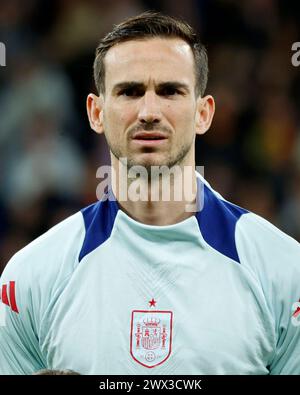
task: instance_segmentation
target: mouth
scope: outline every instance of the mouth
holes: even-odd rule
[[[150,146],[148,145],[158,145],[166,141],[167,137],[164,133],[160,132],[137,132],[133,137],[133,141],[138,144]]]

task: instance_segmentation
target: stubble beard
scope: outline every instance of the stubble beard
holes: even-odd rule
[[[193,143],[182,145],[176,155],[169,155],[165,160],[161,162],[148,160],[143,161],[143,160],[138,161],[130,156],[126,156],[126,155],[120,148],[113,145],[108,142],[109,148],[113,156],[119,161],[127,167],[127,171],[130,171],[131,168],[135,166],[141,166],[145,168],[149,178],[151,174],[151,168],[154,166],[165,166],[170,169],[174,166],[180,166],[184,161],[184,160],[190,151]],[[122,159],[126,159],[125,161]]]
[[[134,159],[130,153],[126,155],[120,147],[112,142],[104,131],[105,136],[110,150],[112,155],[120,162],[127,167],[127,173],[133,166],[143,166],[146,170],[149,178],[151,171],[152,166],[165,166],[169,168],[169,169],[176,165],[181,165],[191,149],[193,144],[193,141],[186,144],[182,144],[179,150],[173,155],[169,154],[165,160],[161,162],[148,160],[143,161],[143,160],[138,161]],[[134,127],[129,130],[128,134],[129,140],[134,132],[143,131],[150,131],[158,129],[167,133],[171,136],[171,131],[164,126],[149,122],[149,123],[141,125],[141,124]],[[105,122],[105,115],[104,120]],[[124,162],[123,157],[125,160]]]

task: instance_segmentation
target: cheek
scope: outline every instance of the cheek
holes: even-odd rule
[[[195,118],[195,114],[193,113],[188,109],[185,110],[181,108],[177,113],[173,115],[173,122],[176,129],[180,132],[185,134],[186,135],[189,133],[194,131]]]
[[[131,108],[127,108],[123,106],[113,105],[115,106],[110,106],[105,112],[107,124],[110,128],[114,128],[113,132],[116,132],[118,130],[126,129],[133,122],[134,118],[134,112]]]
[[[177,103],[169,103],[165,108],[165,113],[172,123],[176,125],[181,125],[185,126],[186,129],[187,125],[191,125],[195,120],[195,107],[189,102],[187,103],[183,101],[181,101]]]

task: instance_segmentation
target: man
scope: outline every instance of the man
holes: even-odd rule
[[[104,133],[110,149],[112,167],[111,182],[102,200],[86,208],[54,227],[14,256],[1,277],[2,302],[5,306],[5,323],[0,330],[0,373],[29,374],[44,368],[62,370],[67,367],[82,374],[300,374],[300,337],[298,316],[300,308],[300,245],[263,219],[224,200],[198,173],[184,171],[195,167],[194,150],[196,134],[203,134],[209,129],[214,112],[214,99],[204,95],[207,78],[207,60],[205,51],[192,30],[186,23],[155,13],[145,13],[117,25],[98,45],[94,66],[94,74],[99,96],[90,93],[87,100],[87,108],[91,127],[98,133]],[[164,200],[163,183],[168,177],[170,197]],[[153,172],[162,165],[161,173]]]

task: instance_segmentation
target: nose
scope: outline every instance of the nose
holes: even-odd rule
[[[160,100],[156,93],[152,91],[147,91],[144,95],[140,103],[140,106],[138,116],[138,120],[142,123],[158,123],[161,121],[162,117],[160,106]]]

